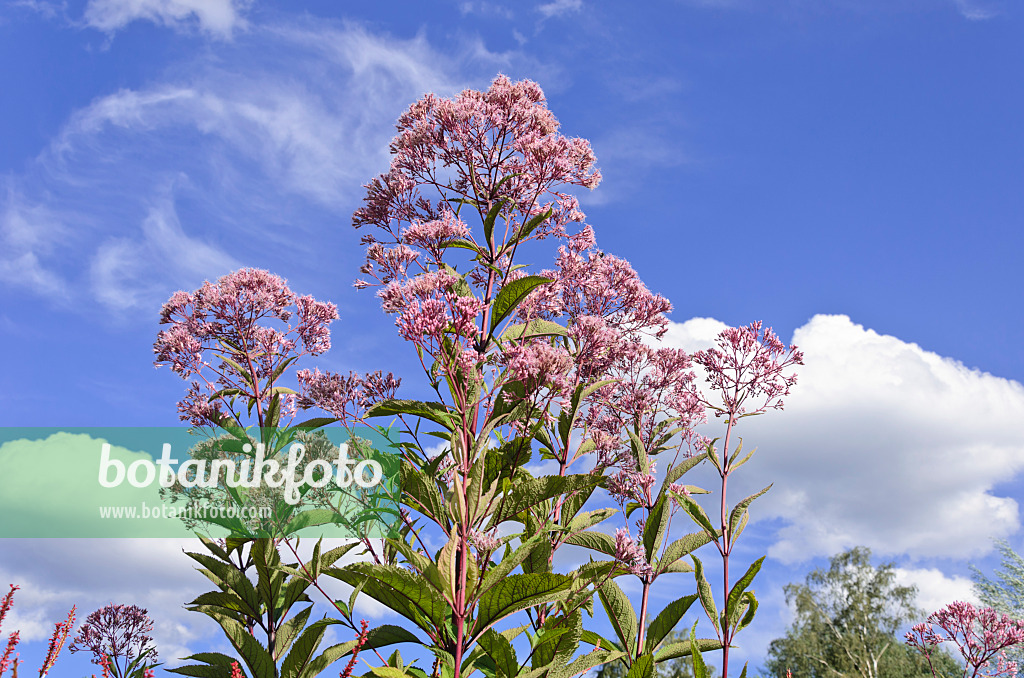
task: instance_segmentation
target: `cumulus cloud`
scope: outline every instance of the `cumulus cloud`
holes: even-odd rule
[[[980,602],[974,591],[971,579],[959,576],[948,577],[936,568],[894,568],[895,583],[900,586],[916,586],[918,591],[916,603],[928,615],[955,601],[963,601],[978,606]]]
[[[178,29],[196,26],[204,32],[228,38],[236,28],[244,27],[245,23],[242,13],[249,3],[242,0],[91,0],[85,8],[84,19],[87,25],[109,33],[123,28],[134,21],[145,20]]]
[[[752,520],[773,519],[781,521],[768,555],[789,564],[834,554],[854,546],[866,545],[879,555],[906,554],[913,558],[932,557],[966,558],[991,551],[990,538],[1013,534],[1019,527],[1018,503],[1014,498],[993,493],[994,485],[1014,478],[1024,467],[1024,388],[1019,383],[984,373],[891,336],[881,335],[842,316],[817,315],[794,333],[793,340],[805,354],[805,365],[799,371],[799,380],[783,411],[743,421],[737,431],[760,450],[735,479],[737,496],[744,496],[774,481],[775,488],[759,500]],[[697,319],[672,327],[667,341],[693,351],[718,328],[717,321]]]

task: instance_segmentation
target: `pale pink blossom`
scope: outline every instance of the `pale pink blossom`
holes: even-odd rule
[[[616,543],[615,552],[615,559],[627,568],[629,572],[643,578],[649,577],[653,573],[653,569],[646,559],[643,547],[635,542],[629,533],[629,529],[624,527],[616,530],[615,539]]]
[[[783,409],[782,397],[787,396],[796,381],[796,374],[783,374],[788,368],[803,364],[803,354],[794,346],[786,347],[770,327],[761,333],[762,323],[758,321],[746,327],[729,328],[721,332],[717,340],[718,347],[695,353],[692,357],[694,362],[702,366],[706,372],[710,391],[721,391],[722,406],[713,405],[700,395],[702,402],[716,411],[716,416],[726,416],[731,419],[749,411],[745,405],[748,399],[764,398],[752,412],[762,412],[770,408]]]
[[[957,645],[966,662],[965,675],[972,669],[971,678],[978,676],[980,671],[989,667],[993,658],[998,659],[995,672],[979,674],[990,676],[1013,676],[1017,670],[1016,663],[1006,659],[1005,648],[1024,643],[1024,620],[1014,620],[1005,614],[1001,616],[991,608],[976,609],[968,603],[956,601],[929,616],[928,623],[917,624],[905,637],[907,645],[918,649],[930,659],[929,646],[935,646],[946,641],[951,641]],[[933,622],[945,631],[945,635],[937,634],[932,626]]]

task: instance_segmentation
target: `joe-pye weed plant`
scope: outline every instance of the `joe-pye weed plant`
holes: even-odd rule
[[[400,336],[413,344],[435,400],[384,400],[367,411],[370,417],[396,417],[402,424],[403,537],[387,540],[373,559],[321,572],[347,583],[411,621],[422,635],[398,626],[382,626],[368,634],[366,648],[410,641],[427,647],[435,657],[431,675],[458,678],[479,670],[489,677],[574,676],[607,661],[624,661],[630,678],[651,678],[657,662],[719,647],[726,653],[736,631],[752,621],[757,601],[748,589],[760,560],[730,590],[727,559],[757,493],[727,513],[723,491],[721,525],[716,528],[689,495],[706,491],[679,483],[683,474],[707,458],[721,470],[724,491],[727,474],[747,460],[719,459],[713,443],[693,433],[710,403],[695,389],[691,358],[680,349],[652,348],[646,340],[664,335],[670,303],[647,289],[627,262],[596,250],[594,234],[568,187],[595,187],[600,179],[588,141],[562,137],[538,86],[499,76],[486,93],[468,90],[450,101],[427,94],[399,119],[390,171],[371,182],[353,225],[366,229],[367,260],[357,288],[376,287],[385,312],[393,315]],[[756,325],[722,334],[722,350],[698,354],[714,388],[724,391],[728,446],[735,422],[746,413],[743,402],[763,394],[777,405],[794,380],[782,370],[801,361],[799,353]],[[724,609],[720,620],[699,561],[684,558],[714,540],[726,561]],[[659,575],[695,572],[698,592],[673,601],[655,616],[650,608],[650,587]],[[720,637],[665,645],[661,643],[698,598]],[[628,519],[639,513],[635,540],[628,526],[611,535],[590,529],[615,513],[612,509],[581,510],[599,486],[618,498]],[[339,377],[324,373],[309,382],[322,397],[315,403],[345,421]],[[553,572],[554,553],[565,544],[587,547],[600,556],[566,575]],[[521,261],[546,239],[559,242],[554,268],[530,275]],[[583,628],[584,614],[592,616],[595,591],[614,630],[614,641]],[[667,543],[671,519],[682,506],[701,530]],[[426,669],[406,665],[397,651],[375,675],[426,677]],[[643,594],[638,614],[614,578],[629,574],[640,578]],[[656,455],[674,456],[659,491],[653,492]],[[535,455],[556,473],[536,476]],[[526,636],[528,655],[521,658],[512,642]],[[525,615],[525,625],[509,626],[511,616]],[[582,642],[593,648],[576,657]]]
[[[301,396],[275,383],[290,368],[297,341],[253,323],[254,314],[289,322],[282,305],[296,302],[277,277],[249,270],[228,276],[215,289],[176,295],[164,310],[164,322],[177,323],[158,340],[158,358],[186,377],[204,370],[219,374],[195,384],[179,409],[197,425],[211,424],[239,437],[246,427],[236,402],[257,413],[261,431],[294,407],[323,409],[347,427],[372,416],[401,422],[401,537],[364,543],[366,561],[333,566],[352,545],[287,566],[275,558],[277,541],[255,540],[246,561],[239,541],[207,545],[214,556],[200,559],[222,591],[192,605],[218,620],[255,677],[307,676],[327,665],[277,663],[306,621],[309,607],[284,629],[280,591],[297,592],[285,602],[306,601],[304,590],[325,575],[354,587],[348,601],[331,601],[343,619],[315,622],[295,643],[317,645],[327,624],[342,622],[355,629],[353,614],[357,596],[368,595],[413,623],[413,628],[384,624],[325,652],[323,661],[399,643],[419,643],[435,658],[431,667],[408,666],[397,650],[370,671],[381,678],[461,678],[479,670],[488,678],[568,678],[610,661],[624,662],[630,678],[652,678],[658,662],[692,655],[700,668],[699,650],[722,649],[726,675],[729,643],[754,617],[756,599],[749,589],[760,560],[730,589],[727,558],[758,492],[728,512],[724,492],[728,474],[747,460],[727,453],[737,419],[764,410],[794,382],[783,370],[801,359],[758,324],[722,333],[719,349],[689,356],[682,350],[650,345],[666,331],[669,301],[647,289],[627,261],[601,252],[570,187],[594,188],[601,179],[588,141],[563,137],[538,85],[498,77],[486,92],[468,90],[452,100],[427,95],[400,117],[390,171],[369,183],[365,205],[354,214],[368,256],[359,288],[374,287],[402,337],[413,345],[432,393],[432,400],[394,399],[395,378],[298,372]],[[682,482],[683,474],[709,459],[722,475],[721,521],[717,527],[689,496],[708,492]],[[314,356],[329,344],[325,332],[314,331],[334,318],[333,306],[299,300],[297,339]],[[695,550],[713,540],[725,559],[724,608],[720,618]],[[666,643],[666,638],[697,599],[705,609],[719,637]],[[657,577],[693,572],[697,592],[677,599],[655,614],[649,593]],[[709,406],[728,418],[724,453],[693,432]],[[610,506],[582,510],[600,488],[612,493],[629,523],[612,535],[592,528],[616,513]],[[587,548],[596,556],[569,573],[554,572],[555,554],[565,545]],[[552,241],[558,245],[553,267],[531,274],[523,262]],[[710,404],[695,385],[694,361],[705,368],[713,390],[723,391],[724,406]],[[595,592],[615,634],[610,640],[582,626],[594,613]],[[209,654],[189,675],[241,670],[226,656]],[[669,541],[673,517],[683,508],[700,530]],[[642,593],[639,612],[615,580],[624,575],[639,577]],[[657,458],[667,461],[666,478],[654,492]],[[760,396],[768,402],[748,413],[744,401]],[[258,625],[266,635],[265,646],[251,638]]]

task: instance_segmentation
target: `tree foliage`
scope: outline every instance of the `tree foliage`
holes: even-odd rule
[[[787,603],[795,608],[796,618],[784,637],[771,641],[763,673],[785,677],[788,669],[795,678],[838,678],[842,676],[859,676],[863,678],[915,678],[932,675],[923,658],[905,646],[896,635],[900,627],[924,615],[915,607],[916,587],[896,586],[893,562],[875,568],[870,565],[870,548],[856,547],[832,558],[828,571],[816,570],[807,575],[804,585],[790,584],[784,587]],[[963,670],[947,652],[940,652],[933,659],[940,676],[960,676]]]

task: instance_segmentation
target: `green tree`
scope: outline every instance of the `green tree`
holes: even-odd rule
[[[1024,618],[1024,559],[1012,549],[1005,540],[995,540],[996,545],[1003,557],[1001,567],[997,572],[999,578],[998,582],[989,579],[974,565],[970,565],[975,592],[983,606],[992,608],[1000,614],[1008,614],[1011,618],[1018,619]],[[1017,662],[1018,667],[1024,667],[1024,646],[1017,646],[1006,649],[1007,657]],[[1017,676],[1022,674],[1018,669]]]
[[[924,617],[924,612],[915,607],[916,587],[895,586],[894,562],[875,568],[870,565],[870,548],[857,547],[832,558],[829,571],[815,570],[807,576],[804,585],[790,584],[784,587],[787,604],[796,605],[796,619],[784,637],[771,642],[763,673],[778,677],[785,676],[788,669],[794,678],[835,678],[853,676],[864,678],[916,678],[932,675],[924,658],[906,646],[896,634],[900,627]],[[948,652],[940,651],[934,659],[938,674],[951,678],[962,674],[962,669]]]

